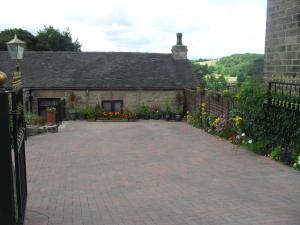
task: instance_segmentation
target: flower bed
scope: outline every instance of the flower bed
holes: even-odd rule
[[[300,113],[282,108],[273,108],[265,103],[268,98],[266,88],[263,83],[249,82],[242,85],[238,90],[235,96],[235,104],[231,109],[229,115],[222,114],[217,116],[208,114],[206,105],[202,104],[196,112],[188,113],[187,118],[188,123],[195,127],[203,129],[209,133],[217,135],[230,141],[234,144],[242,146],[254,152],[271,158],[300,170],[300,163],[299,159],[300,155]]]

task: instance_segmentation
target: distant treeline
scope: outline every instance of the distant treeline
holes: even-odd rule
[[[238,81],[242,82],[243,81],[250,77],[253,78],[258,78],[263,76],[264,56],[263,54],[257,54],[248,53],[244,54],[236,54],[229,56],[224,57],[220,59],[213,65],[204,65],[205,61],[212,61],[208,60],[201,59],[192,61],[194,68],[194,72],[201,78],[206,75],[213,74],[233,77],[237,77]]]

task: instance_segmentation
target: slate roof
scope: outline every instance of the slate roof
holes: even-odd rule
[[[20,65],[23,76],[24,87],[31,88],[63,88],[70,89],[74,88],[109,89],[171,89],[196,88],[197,81],[192,74],[191,65],[188,60],[178,61],[174,60],[170,54],[146,53],[108,52],[25,52],[24,59],[20,61]],[[7,51],[0,51],[0,71],[5,72],[8,76],[14,70],[15,62],[9,59]]]

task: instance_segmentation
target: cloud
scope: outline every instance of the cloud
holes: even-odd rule
[[[15,0],[14,4],[19,5],[12,11],[16,14],[12,16],[11,3],[7,2],[1,3],[3,9],[0,15],[0,29],[19,27],[35,33],[45,25],[51,25],[63,31],[68,26],[75,40],[78,38],[84,51],[114,51],[169,52],[176,39],[175,32],[184,32],[183,41],[189,48],[189,58],[206,57],[218,57],[235,53],[250,52],[264,52],[265,23],[266,15],[266,0],[163,0],[142,1],[134,0],[113,0],[109,1],[87,0],[54,0],[45,2],[34,0],[21,1]]]

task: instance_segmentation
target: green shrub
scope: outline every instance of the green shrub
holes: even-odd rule
[[[25,112],[24,115],[25,122],[29,125],[43,125],[46,121],[44,120],[46,119],[35,114],[29,112]]]
[[[268,147],[267,147],[269,142],[265,139],[263,138],[261,138],[255,141],[255,142],[251,139],[247,141],[246,142],[245,147],[246,145],[246,148],[253,152],[257,154],[264,155],[266,155],[265,156],[269,154]]]
[[[150,116],[151,114],[151,110],[150,106],[147,105],[143,103],[138,107],[137,111],[137,115],[142,116]]]
[[[271,153],[270,156],[273,160],[280,161],[281,151],[281,146],[276,147]]]
[[[241,124],[241,128],[245,133],[256,141],[260,138],[264,137],[266,133],[263,125],[265,117],[264,108],[264,103],[267,98],[267,90],[263,83],[264,82],[253,81],[249,81],[241,85],[235,96],[235,104],[232,111],[231,115],[234,116],[233,114],[241,116],[243,120]]]

